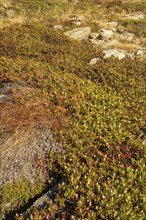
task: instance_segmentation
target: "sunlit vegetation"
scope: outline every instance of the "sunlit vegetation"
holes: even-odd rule
[[[24,115],[23,108],[27,106],[29,123],[31,123],[31,111],[36,111],[31,108],[32,99],[38,105],[43,113],[43,121],[38,114],[37,121],[44,124],[49,116],[49,125],[57,140],[62,143],[65,149],[62,155],[53,155],[48,158],[47,165],[48,178],[45,184],[36,180],[36,183],[30,185],[28,181],[17,181],[13,183],[8,183],[1,189],[2,201],[2,210],[7,213],[14,210],[18,213],[21,206],[27,204],[28,201],[42,192],[46,184],[49,189],[59,180],[64,180],[60,183],[55,200],[49,203],[42,209],[34,209],[30,214],[29,219],[92,219],[145,220],[145,159],[146,155],[145,148],[138,138],[140,131],[145,125],[144,117],[145,109],[145,75],[146,69],[144,64],[139,60],[133,60],[129,58],[120,61],[116,59],[112,58],[105,60],[101,51],[92,47],[90,43],[70,40],[60,32],[53,29],[52,24],[48,22],[47,25],[37,22],[19,26],[14,25],[0,30],[0,76],[0,83],[15,83],[24,84],[31,87],[37,92],[35,95],[25,96],[18,93],[17,89],[11,92],[14,98],[14,105],[9,106],[9,110],[15,110],[14,118],[18,111],[19,116]],[[19,4],[29,5],[29,10],[52,6],[53,1],[29,1],[25,0],[16,2]],[[88,62],[95,57],[100,57],[100,62],[92,66]],[[3,122],[4,130],[8,129],[7,118]],[[23,216],[17,214],[16,219],[20,220],[25,219]],[[122,21],[125,28],[130,24],[126,21]],[[24,117],[19,117],[19,126]],[[4,205],[9,203],[13,203],[9,208]],[[140,4],[132,7],[141,8]],[[132,21],[130,25],[136,25]],[[25,121],[25,126],[29,125]],[[129,7],[125,4],[124,8]]]

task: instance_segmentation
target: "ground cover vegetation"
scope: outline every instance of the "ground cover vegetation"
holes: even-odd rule
[[[17,2],[21,14],[24,8],[28,16],[33,17],[36,10],[40,16],[44,11],[45,22],[40,22],[39,16],[34,20],[26,21],[22,24],[15,24],[7,25],[0,30],[0,76],[0,85],[9,83],[19,85],[27,85],[35,91],[26,96],[18,92],[17,88],[12,90],[13,102],[0,105],[0,133],[13,133],[19,128],[27,130],[37,123],[48,125],[56,138],[64,147],[63,153],[48,156],[45,168],[48,174],[48,178],[44,183],[37,179],[32,184],[26,179],[6,183],[1,190],[1,203],[2,213],[0,217],[13,211],[18,214],[8,218],[20,220],[26,219],[21,213],[23,207],[32,199],[44,192],[46,185],[48,190],[61,180],[56,193],[56,197],[42,208],[31,210],[27,219],[109,219],[130,220],[145,219],[145,162],[146,156],[145,147],[138,138],[140,134],[140,129],[145,127],[144,115],[145,111],[145,75],[146,71],[145,64],[139,59],[135,60],[128,58],[121,60],[113,58],[103,59],[102,51],[98,48],[93,48],[89,42],[70,40],[60,31],[52,29],[56,18],[63,23],[62,11],[72,14],[88,10],[89,18],[95,9],[94,3],[101,4],[102,11],[113,10],[113,3],[115,7],[115,13],[120,13],[124,11],[143,11],[145,2],[138,3],[131,1],[131,4],[123,1],[109,1],[80,1],[79,6],[71,3],[70,12],[68,8],[68,3],[60,1],[25,1],[13,1],[13,8]],[[139,26],[138,22],[121,20],[123,27],[130,28],[135,32]],[[90,60],[95,56],[100,57],[101,61],[93,65],[89,65]],[[47,18],[47,10],[56,10],[55,17]],[[137,33],[144,36],[145,32],[142,27]],[[141,21],[143,25],[145,25],[145,21]]]

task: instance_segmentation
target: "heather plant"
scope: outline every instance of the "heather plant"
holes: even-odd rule
[[[55,199],[42,208],[36,208],[29,213],[28,219],[111,219],[131,219],[135,220],[140,219],[145,219],[145,154],[146,156],[145,148],[138,138],[140,131],[145,125],[144,115],[145,111],[145,64],[138,60],[127,58],[120,61],[114,58],[104,60],[101,50],[93,48],[89,42],[77,42],[66,37],[60,32],[53,29],[51,22],[46,25],[37,22],[17,26],[7,27],[0,31],[0,36],[2,40],[0,43],[0,84],[7,84],[24,85],[30,88],[30,95],[25,95],[17,89],[11,89],[10,93],[13,97],[13,104],[9,104],[1,105],[0,109],[1,117],[0,129],[8,133],[10,126],[17,129],[22,127],[26,129],[33,123],[39,122],[47,124],[56,138],[64,147],[64,153],[58,155],[54,154],[47,157],[47,163],[46,167],[48,176],[46,183],[49,189],[60,180],[62,180],[57,190]],[[13,183],[7,183],[1,190],[3,211],[6,213],[13,210],[20,213],[19,207],[26,205],[29,200],[43,191],[44,185],[39,180],[34,184],[30,184],[29,181],[17,181]],[[99,57],[101,61],[93,66],[89,65],[90,60],[95,57]],[[37,1],[31,1],[31,7],[44,7]],[[18,214],[15,219],[26,219],[23,216]],[[46,5],[51,5],[50,1],[46,1]],[[4,110],[8,118],[4,118]],[[29,1],[18,2],[25,4]],[[7,208],[8,203],[13,205]],[[15,126],[11,125],[15,122]]]

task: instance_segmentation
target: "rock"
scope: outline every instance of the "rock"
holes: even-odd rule
[[[105,54],[104,58],[109,58],[113,56],[116,58],[118,58],[120,60],[125,58],[126,56],[127,55],[123,52],[119,50],[115,49],[107,49],[109,50],[104,50],[103,53]]]
[[[72,22],[73,24],[79,26],[83,23],[81,21],[76,21]]]
[[[38,209],[45,207],[46,203],[47,205],[49,201],[52,201],[53,202],[58,192],[58,188],[61,183],[63,183],[63,179],[62,179],[56,183],[51,189],[40,197],[29,207],[28,211],[26,211],[22,213],[21,214],[20,216],[22,217],[23,216],[24,219],[28,219],[30,217],[30,213],[34,210],[33,209],[37,208]],[[49,218],[44,218],[46,219],[50,219],[50,215],[49,213]],[[55,219],[53,218],[51,217],[51,219]]]
[[[113,28],[116,28],[118,26],[118,22],[112,21],[114,22],[108,22],[107,25]]]
[[[61,25],[54,25],[53,29],[54,27],[54,29],[58,29],[62,30],[63,28],[63,26]]]
[[[99,46],[102,47],[105,42],[104,40],[101,40],[89,39],[92,44],[97,47]]]
[[[92,65],[96,64],[100,59],[98,57],[96,58],[91,59],[90,63],[88,64]]]
[[[91,33],[89,37],[91,39],[97,40],[99,35],[98,33]]]
[[[91,28],[89,27],[84,27],[82,28],[76,28],[70,31],[65,32],[64,34],[69,37],[73,39],[80,40],[87,40],[89,36],[91,33]]]
[[[101,32],[98,37],[99,40],[107,39],[111,39],[113,36],[113,31],[111,30],[102,29]]]
[[[106,48],[110,48],[115,46],[119,44],[119,40],[114,39],[112,40],[107,41],[102,44],[102,47],[106,49]]]
[[[133,40],[134,36],[134,34],[132,33],[127,32],[127,33],[120,34],[119,36],[118,36],[120,40],[130,42]]]
[[[135,54],[137,57],[140,57],[146,54],[146,48],[141,48],[143,49],[138,49]]]
[[[138,20],[146,18],[144,17],[146,16],[142,13],[140,14],[134,14],[136,15],[127,14],[126,13],[125,18],[133,20]]]
[[[81,21],[85,20],[87,18],[84,16],[78,16],[77,19]]]
[[[71,18],[70,16],[71,20],[78,21],[82,21],[86,19],[86,17],[84,16],[71,16]]]

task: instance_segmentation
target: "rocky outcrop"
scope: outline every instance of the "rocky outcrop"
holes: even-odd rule
[[[103,27],[100,23],[100,28],[98,25],[97,27],[97,31],[96,33],[94,28],[94,32],[92,32],[90,27],[76,28],[72,30],[65,32],[64,34],[69,37],[78,40],[86,40],[90,42],[95,47],[101,48],[105,51],[103,51],[104,55],[104,58],[108,58],[112,56],[119,59],[119,60],[123,59],[127,56],[128,56],[133,59],[136,58],[142,58],[143,61],[145,58],[145,53],[146,49],[145,47],[141,47],[142,43],[139,38],[136,37],[135,34],[128,32],[123,32],[125,31],[119,29],[118,26],[118,22],[114,21],[110,21],[112,22],[103,23]],[[94,64],[98,61],[94,57],[93,60],[91,60],[89,64]],[[140,14],[138,16],[141,18]]]

